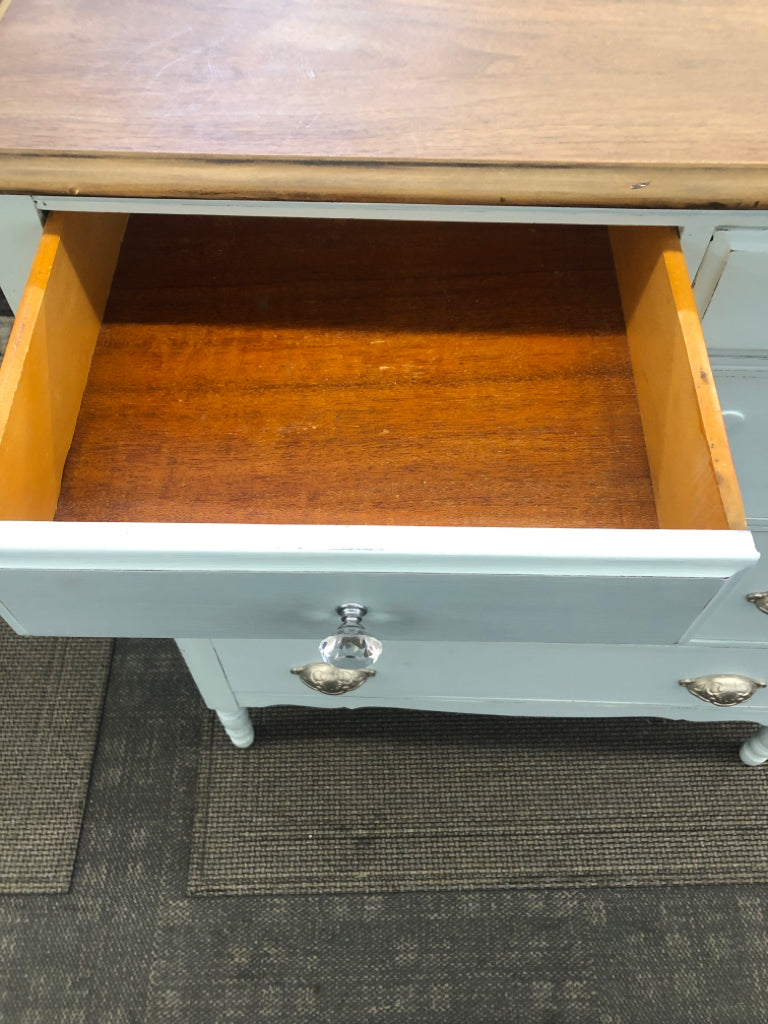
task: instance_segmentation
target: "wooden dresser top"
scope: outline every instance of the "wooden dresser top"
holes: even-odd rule
[[[1,0],[0,5],[0,190],[65,194],[655,207],[768,207],[768,5],[754,0],[591,0],[161,0]]]

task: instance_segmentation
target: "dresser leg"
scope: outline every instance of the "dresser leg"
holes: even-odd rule
[[[750,766],[754,766],[762,764],[768,759],[768,727],[763,726],[741,746],[739,754],[741,761]]]
[[[239,706],[211,640],[190,638],[175,640],[207,708],[215,710],[220,721],[231,740],[237,746],[243,748],[250,746],[254,740],[254,731],[247,711]]]
[[[234,745],[241,748],[249,747],[254,742],[254,731],[250,718],[246,709],[240,708],[235,711],[216,711],[217,716]]]

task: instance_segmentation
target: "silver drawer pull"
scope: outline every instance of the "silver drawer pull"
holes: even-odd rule
[[[766,686],[766,682],[739,675],[725,674],[715,674],[679,680],[679,684],[687,688],[690,693],[702,700],[718,706],[731,706],[739,704],[750,699],[758,689]]]
[[[375,675],[375,671],[371,668],[350,669],[338,668],[324,662],[319,662],[291,668],[291,673],[298,675],[304,684],[312,689],[328,695],[339,695],[357,689],[369,678]]]
[[[758,592],[746,595],[746,600],[754,604],[758,610],[768,615],[768,592]]]
[[[358,688],[375,673],[372,667],[382,652],[383,647],[380,641],[366,632],[362,620],[367,613],[367,607],[356,603],[346,603],[336,608],[336,614],[342,618],[336,632],[322,640],[318,648],[324,661],[291,668],[291,673],[298,675],[307,686],[319,692],[329,695],[340,695]]]

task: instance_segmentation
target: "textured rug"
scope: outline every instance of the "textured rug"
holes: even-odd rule
[[[373,709],[357,711],[280,708],[253,712],[257,738],[254,747],[242,752],[230,745],[217,723],[211,722],[202,747],[188,891],[194,895],[217,894],[368,892],[650,885],[762,880],[768,868],[768,829],[765,818],[768,774],[743,766],[736,754],[753,725],[696,725],[655,720],[577,720],[525,719]]]
[[[18,637],[0,619],[0,893],[59,893],[68,891],[75,858],[112,649],[112,641]]]
[[[0,1020],[9,1024],[253,1024],[650,1024],[765,1024],[768,1019],[768,881],[735,884],[329,894],[284,894],[198,898],[185,895],[204,708],[172,641],[121,640],[116,643],[72,885],[65,895],[8,895],[0,899]],[[688,756],[698,755],[697,728],[693,727]],[[744,769],[743,782],[764,770]],[[231,749],[236,759],[257,754]]]
[[[0,307],[0,362],[5,352],[12,327],[14,322],[12,317],[4,316]]]

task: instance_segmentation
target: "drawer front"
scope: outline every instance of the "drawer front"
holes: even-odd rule
[[[691,639],[695,642],[752,644],[768,646],[768,615],[760,610],[759,603],[768,609],[768,598],[763,602],[748,601],[748,595],[768,594],[768,532],[762,531],[754,534],[755,543],[761,554],[761,561],[751,569],[739,576],[734,585],[721,598],[712,604],[703,618],[697,624]]]
[[[333,632],[335,607],[350,600],[368,606],[370,626],[398,639],[446,640],[467,634],[481,641],[528,641],[615,643],[676,643],[724,584],[724,579],[606,576],[498,574],[395,572],[374,573],[145,570],[70,571],[53,569],[32,571],[6,569],[0,573],[0,594],[13,623],[23,631],[43,635],[290,637],[301,627]]]
[[[730,359],[714,358],[712,364],[728,433],[730,446],[739,477],[749,524],[758,529],[768,529],[768,459],[766,455],[768,448],[768,358],[752,358]]]
[[[677,234],[664,228],[590,229],[565,241],[559,229],[496,225],[380,225],[374,229],[390,257],[371,261],[361,227],[281,223],[219,224],[216,245],[205,235],[214,219],[182,233],[188,244],[176,245],[155,225],[132,232],[125,265],[117,262],[126,219],[110,215],[54,214],[49,218],[0,379],[0,596],[8,621],[24,632],[76,635],[281,637],[327,621],[341,601],[361,601],[398,640],[441,640],[466,633],[486,642],[672,643],[678,641],[733,575],[756,560]],[[251,246],[258,273],[240,256],[239,241]],[[305,249],[307,237],[327,241],[327,254]],[[232,301],[240,318],[233,338],[229,328]],[[152,516],[140,523],[130,517],[149,506]],[[112,271],[119,268],[104,325]],[[210,504],[223,476],[229,489]]]
[[[376,666],[376,674],[353,692],[337,697],[315,692],[290,673],[290,668],[319,660],[316,643],[308,640],[274,641],[214,641],[218,658],[241,707],[296,703],[328,707],[386,705],[422,707],[452,706],[454,710],[527,714],[644,714],[686,718],[735,718],[759,721],[768,718],[768,688],[758,688],[751,700],[733,707],[718,707],[700,699],[681,686],[678,680],[718,673],[733,673],[768,682],[768,652],[729,648],[661,647],[515,644],[425,643],[389,643],[384,639],[384,650]]]
[[[734,574],[758,557],[748,531],[675,531],[541,530],[380,527],[278,527],[146,524],[9,523],[4,525],[0,595],[9,623],[20,631],[38,634],[233,637],[294,636],[298,624],[307,636],[330,632],[336,606],[353,600],[369,607],[371,622],[396,639],[447,639],[467,633],[485,641],[514,640],[675,643]]]

